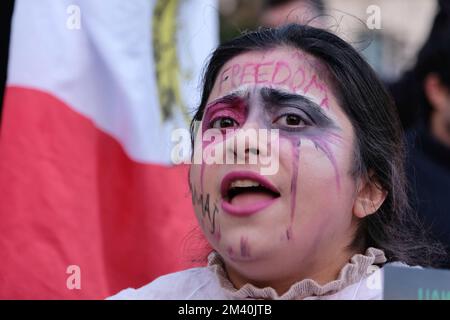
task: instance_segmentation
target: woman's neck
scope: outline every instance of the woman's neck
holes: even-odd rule
[[[359,252],[356,250],[347,250],[338,254],[321,255],[322,258],[312,262],[307,265],[301,266],[292,272],[292,274],[284,274],[272,279],[264,281],[255,281],[244,276],[236,270],[231,265],[225,265],[225,269],[228,275],[229,280],[232,282],[235,288],[239,289],[246,284],[250,283],[257,287],[261,288],[270,287],[274,289],[278,294],[280,296],[287,292],[291,287],[294,284],[305,279],[312,279],[320,285],[323,285],[337,279],[342,268],[349,262],[351,257]]]

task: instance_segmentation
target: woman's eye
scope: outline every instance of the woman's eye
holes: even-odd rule
[[[239,124],[233,119],[229,117],[220,117],[222,118],[218,118],[212,122],[210,127],[213,128],[221,129],[226,128],[230,128],[237,127]]]
[[[294,114],[286,114],[276,119],[274,122],[284,126],[293,127],[303,127],[307,126],[307,124],[303,119],[303,118],[298,115]]]

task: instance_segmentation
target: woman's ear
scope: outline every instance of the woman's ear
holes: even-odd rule
[[[370,173],[368,178],[361,178],[359,181],[356,194],[356,198],[353,207],[353,213],[356,217],[361,218],[373,214],[380,208],[384,201],[387,195],[387,191],[382,188],[376,179],[375,175],[372,173]]]

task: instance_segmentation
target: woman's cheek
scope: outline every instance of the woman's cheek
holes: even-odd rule
[[[318,190],[319,186],[320,188],[328,191],[337,192],[341,183],[342,176],[346,171],[347,164],[343,160],[342,153],[338,146],[330,144],[326,149],[320,147],[317,143],[306,138],[298,137],[288,138],[280,138],[280,167],[287,171],[287,175],[290,179],[296,177],[295,181],[291,181],[291,186],[297,185],[297,195],[302,194],[298,188],[301,186],[303,191],[308,190],[312,193],[324,190]]]
[[[206,166],[199,164],[192,164],[190,168],[190,177],[192,201],[195,213],[204,234],[208,239],[214,242],[219,242],[221,235],[219,218],[220,214],[219,194],[215,192],[216,188],[214,186],[215,182],[211,179],[202,179],[202,173]],[[213,176],[217,176],[218,172],[209,172],[218,170],[217,165],[213,165],[211,166],[207,166],[208,174]]]
[[[333,158],[330,159],[330,155],[315,147],[314,143],[306,141],[302,141],[299,164],[297,202],[302,215],[316,215],[318,219],[322,216],[327,220],[332,215],[337,217],[341,213],[348,216],[354,191],[353,180],[349,174],[350,164],[348,153],[337,145],[330,147]]]
[[[325,152],[313,142],[303,138],[299,156],[299,171],[298,176],[300,181],[299,182],[310,186],[311,188],[321,186],[331,192],[335,192],[339,189],[344,163],[342,163],[342,157],[339,148],[334,145],[329,146]]]

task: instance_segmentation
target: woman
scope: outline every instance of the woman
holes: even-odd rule
[[[226,164],[210,162],[191,165],[189,177],[196,214],[203,232],[213,249],[208,258],[208,266],[166,275],[137,290],[126,289],[113,298],[154,299],[381,299],[381,284],[372,282],[369,274],[388,263],[428,266],[433,265],[439,250],[429,244],[408,209],[403,168],[402,132],[394,106],[371,68],[350,45],[327,31],[299,25],[289,25],[278,29],[266,29],[246,34],[218,47],[213,54],[206,70],[202,98],[191,127],[194,155],[204,155],[206,149],[223,150]],[[256,145],[244,140],[244,149],[229,141],[251,129],[255,131],[276,132],[275,139],[261,139]],[[273,174],[261,175],[265,156],[277,159],[277,169]],[[212,131],[221,133],[213,139],[204,137]],[[259,162],[249,162],[251,155],[259,157]]]

